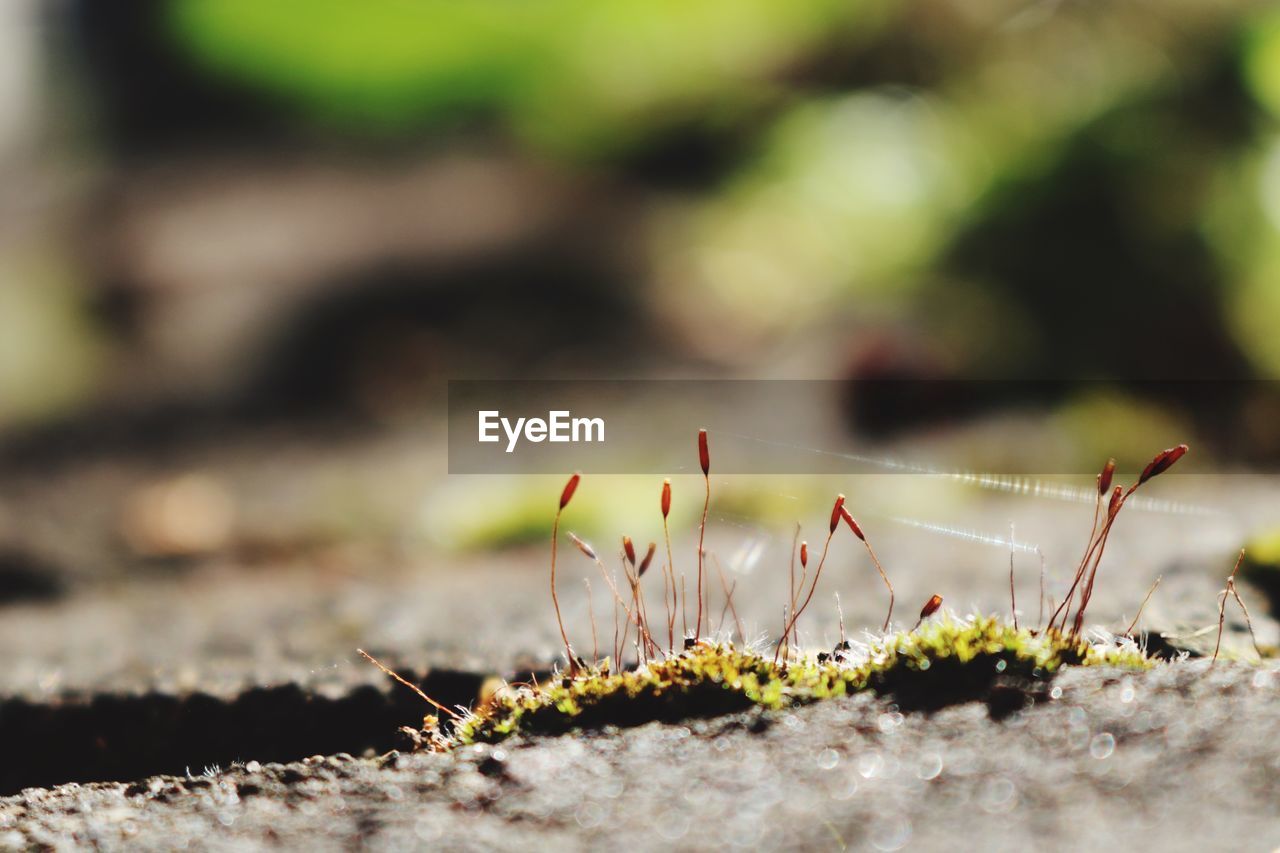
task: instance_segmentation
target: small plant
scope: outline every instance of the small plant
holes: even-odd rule
[[[665,650],[652,631],[642,582],[659,549],[652,542],[640,558],[631,537],[623,536],[619,556],[627,594],[593,548],[571,531],[567,535],[578,551],[597,565],[613,597],[615,625],[612,655],[600,660],[597,627],[591,610],[593,657],[589,663],[575,654],[561,615],[556,581],[560,518],[580,484],[580,474],[572,475],[562,491],[552,524],[550,589],[567,668],[544,684],[509,685],[475,709],[447,709],[374,659],[369,659],[451,718],[446,732],[435,715],[428,717],[418,741],[442,749],[464,743],[498,740],[516,732],[550,734],[568,730],[721,714],[755,706],[773,709],[866,690],[895,697],[903,707],[929,708],[990,693],[998,680],[1018,686],[1017,696],[1035,695],[1033,688],[1067,665],[1150,666],[1150,660],[1127,635],[1118,642],[1099,643],[1082,639],[1084,620],[1109,536],[1127,499],[1147,481],[1169,469],[1187,450],[1185,444],[1160,452],[1127,489],[1113,485],[1115,461],[1109,460],[1097,477],[1097,495],[1090,537],[1067,594],[1042,630],[1019,627],[1016,618],[1016,593],[1009,575],[1013,624],[989,617],[931,619],[942,609],[942,595],[930,596],[911,631],[891,632],[895,589],[866,535],[839,494],[834,501],[822,550],[810,578],[810,551],[797,526],[788,573],[788,595],[783,610],[782,631],[771,658],[753,648],[704,636],[704,622],[710,628],[705,581],[707,557],[715,563],[725,600],[719,624],[732,612],[740,642],[747,642],[733,602],[733,590],[714,556],[705,552],[705,533],[710,503],[710,455],[706,430],[698,431],[698,453],[706,489],[698,539],[697,617],[680,650],[675,649],[675,617],[688,609],[684,577],[677,582],[668,523],[672,499],[671,481],[664,479],[660,499],[666,556],[662,571],[667,644]],[[797,623],[814,598],[837,531],[842,522],[863,545],[889,593],[888,609],[880,633],[857,647],[848,641],[840,612],[840,642],[833,650],[810,653],[797,651]],[[1228,594],[1244,607],[1234,583],[1239,560],[1221,596],[1220,633]],[[636,666],[623,665],[632,630]]]

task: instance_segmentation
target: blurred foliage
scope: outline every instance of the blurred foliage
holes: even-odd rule
[[[172,5],[171,23],[179,39],[209,67],[287,97],[317,118],[360,129],[393,129],[477,111],[500,115],[522,136],[541,145],[584,153],[633,145],[673,114],[695,115],[706,109],[728,110],[766,95],[759,85],[836,31],[873,28],[886,3],[847,4],[834,0],[776,3],[765,0],[718,0],[694,4],[632,0],[610,3],[568,0],[516,3],[487,0],[461,4],[431,0],[377,0],[356,4],[335,0],[256,2],[252,0],[180,0]]]
[[[1229,16],[1179,3],[1177,13],[1140,20],[1137,10],[1058,9],[1041,21],[1025,21],[994,4],[930,48],[939,53],[943,72],[926,86],[873,85],[834,99],[821,93],[780,114],[759,156],[723,192],[682,208],[661,233],[658,254],[670,291],[685,299],[691,279],[709,311],[727,314],[755,333],[802,327],[827,310],[884,305],[897,314],[922,297],[945,299],[951,317],[932,329],[963,363],[992,336],[965,303],[1027,322],[1057,324],[1063,317],[1034,303],[1039,291],[1052,290],[1096,315],[1097,301],[1109,296],[1071,263],[1115,263],[1097,246],[1072,247],[1073,257],[1051,259],[1075,282],[1060,282],[1017,268],[976,269],[954,264],[951,249],[976,232],[991,240],[991,252],[1024,252],[1030,266],[1076,229],[1085,234],[1091,223],[1066,212],[1060,221],[1037,221],[1031,234],[1009,230],[1026,212],[1011,208],[1078,186],[1079,176],[1062,167],[1086,139],[1094,175],[1114,174],[1130,181],[1098,195],[1132,207],[1105,225],[1168,233],[1194,228],[1198,207],[1178,201],[1194,196],[1197,184],[1179,184],[1184,165],[1232,157],[1232,139],[1218,137],[1216,150],[1194,145],[1210,133],[1197,129],[1196,90],[1215,74],[1223,43],[1231,43]],[[1043,329],[1013,335],[997,361],[968,365],[1003,375],[1027,358]],[[1182,15],[1199,19],[1206,27],[1198,39],[1168,25]],[[1070,367],[1083,350],[1059,345],[1052,354]]]
[[[719,312],[749,330],[811,318],[812,308],[829,304],[832,296],[852,286],[860,292],[892,290],[909,273],[922,271],[945,241],[949,224],[971,201],[982,171],[965,169],[968,141],[941,103],[904,93],[868,92],[837,98],[808,100],[782,116],[767,135],[762,156],[722,191],[676,216],[657,255],[668,264],[664,273],[673,290],[685,292],[691,279]]]
[[[75,275],[48,247],[30,246],[0,257],[0,341],[0,424],[35,422],[60,415],[83,399],[100,375],[104,341],[92,322]]]
[[[356,4],[331,0],[158,0],[153,9],[177,82],[193,73],[220,97],[192,103],[267,106],[321,142],[355,140],[352,174],[388,152],[376,142],[394,138],[408,150],[473,145],[521,160],[586,166],[627,215],[612,219],[583,210],[580,241],[640,249],[610,260],[599,286],[638,284],[639,327],[685,365],[705,356],[752,371],[782,351],[812,346],[795,374],[842,375],[881,334],[900,350],[925,350],[926,379],[951,375],[1103,378],[1280,375],[1280,23],[1280,12],[1258,3],[1173,0],[1113,4],[866,0],[656,2],[371,0]],[[3,345],[20,352],[0,380],[0,420],[53,411],[90,386],[99,344],[78,297],[57,288],[6,295],[11,317],[32,316]],[[191,91],[160,95],[139,81],[167,70],[131,67],[123,40],[99,51],[125,63],[101,85],[125,87],[151,111],[169,117]],[[145,272],[150,261],[190,251],[159,233],[117,233],[106,227],[102,242]],[[101,274],[143,323],[166,321],[146,300],[160,297],[110,270]],[[227,112],[249,125],[235,143],[251,149],[275,130],[259,111]],[[650,155],[700,175],[691,183],[663,183],[644,169]],[[13,378],[36,369],[53,378],[17,402]],[[614,319],[603,301],[573,322],[606,328]],[[564,258],[535,287],[564,296]],[[216,115],[195,134],[211,147],[223,144]],[[357,286],[344,280],[298,284],[298,293]],[[181,177],[175,196],[208,192]],[[431,277],[411,268],[404,276],[415,287]],[[282,300],[270,310],[302,312],[303,306]]]
[[[1079,461],[1080,468],[1088,470],[1089,460],[1116,459],[1121,474],[1135,474],[1142,470],[1157,449],[1177,445],[1194,433],[1190,425],[1166,408],[1150,401],[1127,396],[1115,391],[1102,388],[1084,392],[1061,407],[1052,417],[1057,433],[1071,437],[1076,441],[1061,458],[1071,458]]]
[[[1246,31],[1243,50],[1245,75],[1251,91],[1260,103],[1273,117],[1280,118],[1280,10],[1272,9],[1256,16]]]
[[[679,130],[708,133],[743,156],[708,192],[658,195],[646,223],[655,312],[697,348],[727,357],[842,315],[871,326],[906,316],[923,325],[943,362],[983,375],[1055,373],[1118,377],[1187,372],[1186,353],[1199,349],[1202,374],[1238,375],[1246,363],[1267,376],[1280,372],[1280,344],[1270,318],[1280,315],[1280,243],[1273,237],[1280,220],[1280,13],[1251,3],[1204,4],[1187,0],[1100,6],[1054,3],[873,2],[726,0],[697,4],[547,0],[526,3],[387,0],[365,3],[229,0],[172,0],[166,7],[170,32],[197,63],[228,81],[271,96],[327,127],[362,133],[416,133],[480,115],[531,149],[600,164],[619,161]],[[1152,324],[1178,328],[1162,346],[1126,337],[1138,314],[1154,303],[1164,306]],[[1110,321],[1091,323],[1103,303],[1111,303]]]

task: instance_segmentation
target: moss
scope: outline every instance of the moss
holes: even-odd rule
[[[866,690],[893,696],[905,707],[932,708],[1030,684],[1044,683],[1065,665],[1099,665],[1146,669],[1151,663],[1137,648],[1095,645],[1054,633],[1038,635],[986,616],[968,620],[940,619],[914,632],[892,634],[859,651],[838,649],[834,655],[806,656],[778,666],[760,654],[728,645],[703,642],[674,657],[651,661],[637,670],[615,673],[603,669],[533,687],[521,687],[501,694],[460,723],[452,734],[452,743],[494,742],[513,734],[557,734],[565,731],[722,715],[754,707],[778,709]]]

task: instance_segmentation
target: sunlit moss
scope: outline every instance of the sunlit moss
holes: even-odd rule
[[[913,632],[893,634],[865,648],[835,655],[805,656],[784,665],[753,651],[704,642],[672,658],[652,661],[640,669],[619,673],[597,670],[585,675],[514,689],[498,696],[458,725],[452,737],[454,743],[493,742],[515,733],[553,734],[575,729],[714,716],[755,707],[778,709],[866,690],[889,694],[936,689],[939,700],[968,698],[967,689],[989,684],[997,677],[1047,680],[1064,665],[1109,666],[1140,669],[1151,664],[1137,648],[1096,645],[1057,634],[1036,634],[985,616],[965,621],[942,619]]]

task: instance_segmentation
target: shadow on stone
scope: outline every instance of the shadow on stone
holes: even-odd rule
[[[153,693],[138,695],[98,695],[85,700],[66,699],[43,704],[15,698],[0,703],[0,796],[31,787],[47,787],[67,782],[128,781],[158,774],[201,773],[206,766],[226,766],[236,761],[287,762],[318,754],[383,752],[404,744],[399,726],[420,727],[427,706],[409,691],[399,688],[386,693],[368,685],[338,698],[317,697],[294,685],[251,689],[229,700],[198,693],[183,697]],[[449,705],[470,705],[477,696],[484,676],[456,671],[437,671],[418,681],[430,695]]]

